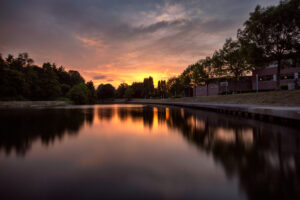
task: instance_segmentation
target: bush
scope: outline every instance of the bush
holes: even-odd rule
[[[57,101],[63,101],[69,104],[73,104],[75,102],[71,101],[72,100],[66,97],[60,97],[55,100]]]
[[[69,98],[76,104],[88,104],[89,102],[89,92],[88,88],[83,82],[72,87],[68,93],[67,96]]]
[[[288,90],[288,85],[286,84],[282,84],[284,85],[280,85],[280,89],[283,90]]]

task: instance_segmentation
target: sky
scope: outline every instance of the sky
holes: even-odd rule
[[[145,1],[141,0],[0,0],[0,52],[5,58],[9,53],[17,56],[18,53],[27,52],[39,66],[44,62],[55,63],[59,66],[63,66],[67,69],[77,70],[82,74],[86,81],[93,80],[96,86],[102,83],[111,83],[116,87],[123,82],[130,84],[135,81],[143,81],[144,77],[153,76],[155,83],[161,79],[167,79],[180,73],[188,66],[207,56],[211,56],[215,50],[221,48],[226,38],[235,37],[237,29],[242,27],[244,23],[257,4],[264,6],[274,5],[278,4],[279,0],[149,0]]]

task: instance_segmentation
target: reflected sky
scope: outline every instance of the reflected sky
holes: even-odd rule
[[[158,106],[124,105],[103,105],[99,106],[79,106],[46,110],[19,110],[9,111],[1,110],[0,119],[0,188],[1,196],[5,199],[55,199],[59,198],[86,199],[231,199],[296,199],[300,197],[299,193],[300,136],[296,128],[283,126],[251,120],[242,119],[231,116],[197,110]]]

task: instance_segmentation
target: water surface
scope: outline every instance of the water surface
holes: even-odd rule
[[[300,199],[300,131],[296,128],[239,118],[232,116],[196,110],[161,106],[123,105],[101,105],[97,106],[76,106],[67,108],[24,110],[0,110],[0,189],[1,199]]]

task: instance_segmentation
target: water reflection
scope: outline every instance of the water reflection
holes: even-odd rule
[[[90,125],[93,123],[94,113],[94,109],[91,108],[87,109],[71,109],[49,110],[20,110],[16,111],[8,110],[1,110],[0,119],[0,152],[4,151],[8,156],[12,151],[19,155],[24,156],[30,148],[32,143],[37,140],[40,140],[42,144],[47,146],[51,143],[53,143],[57,140],[61,140],[65,134],[76,135],[85,122]]]
[[[142,124],[145,129],[151,130],[155,127],[161,127],[165,126],[170,130],[178,131],[189,143],[197,148],[200,152],[204,152],[213,158],[216,163],[220,165],[229,179],[238,179],[240,189],[245,192],[248,199],[300,199],[300,139],[299,130],[295,128],[251,120],[242,119],[226,115],[188,109],[144,106],[100,106],[96,107],[83,107],[71,109],[37,110],[12,112],[8,111],[1,111],[0,120],[0,152],[5,152],[8,156],[13,151],[24,156],[30,149],[32,143],[39,139],[44,146],[60,140],[66,135],[76,135],[84,125],[90,126],[94,124],[119,120],[122,127],[129,121],[136,124]]]

